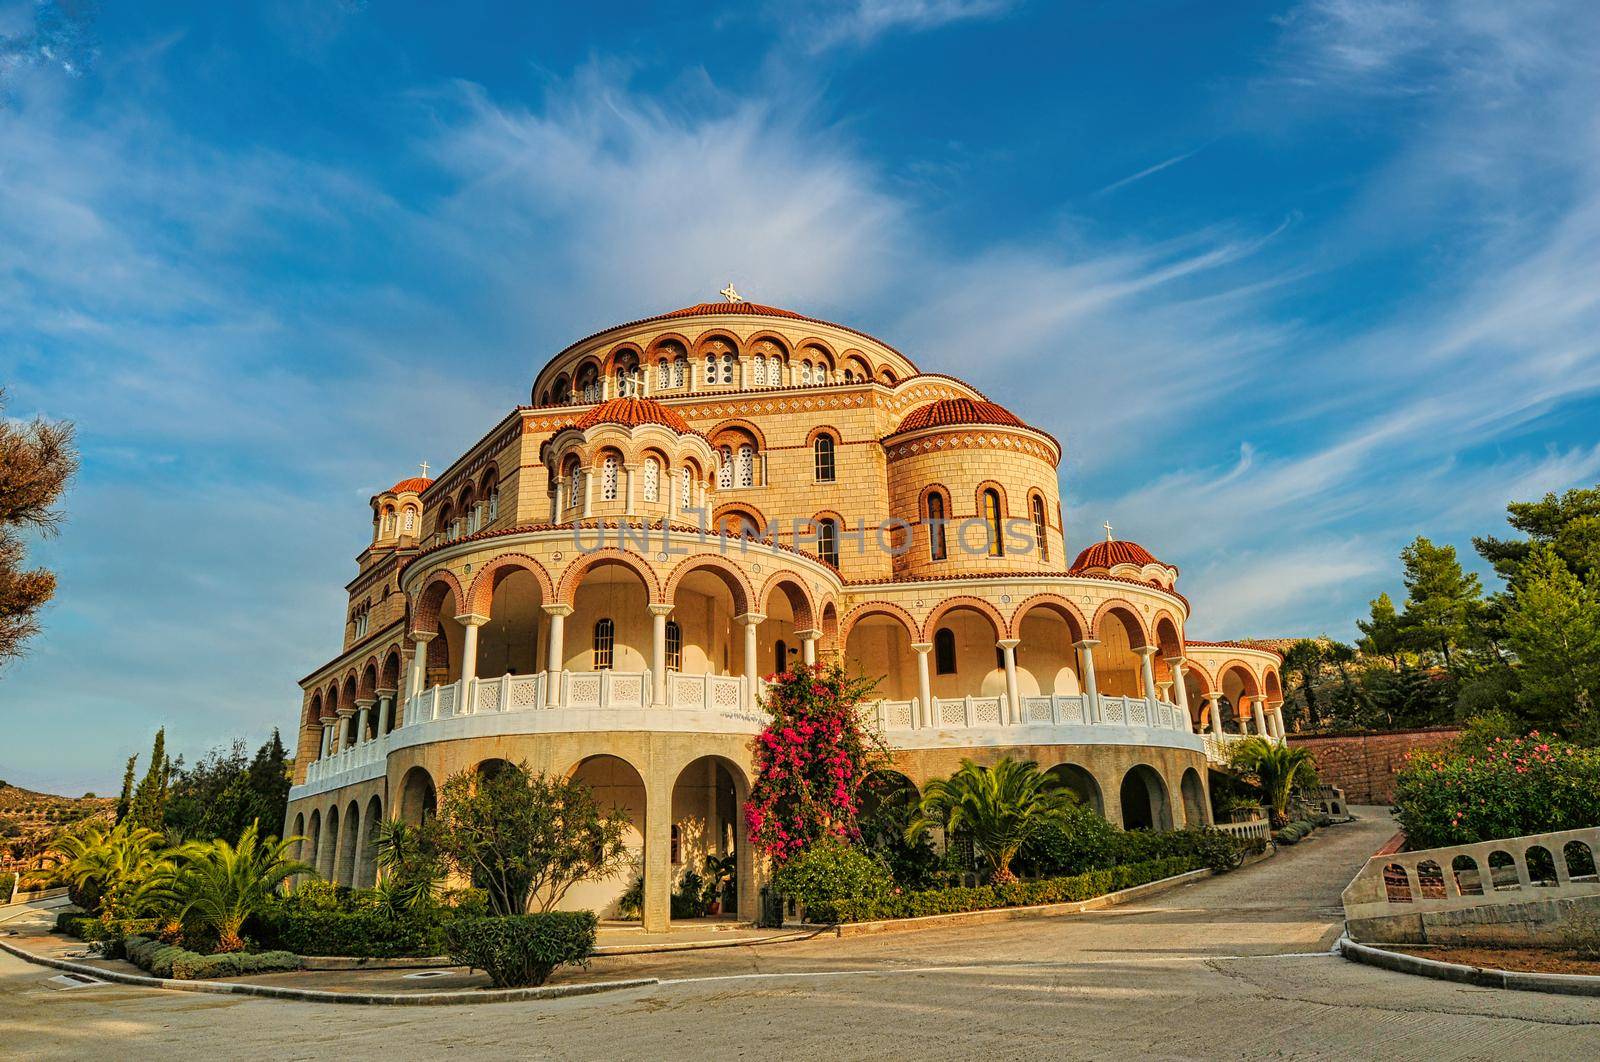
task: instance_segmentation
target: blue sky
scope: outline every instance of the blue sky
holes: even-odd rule
[[[753,298],[862,327],[903,348],[926,369],[959,374],[1062,439],[1069,540],[1081,547],[1104,520],[1182,568],[1197,638],[1324,633],[1350,639],[1370,597],[1398,587],[1398,548],[1419,532],[1459,545],[1501,526],[1505,502],[1600,479],[1600,16],[1579,2],[1030,3],[1001,0],[871,0],[587,7],[333,3],[78,5],[0,1],[0,373],[13,415],[76,421],[85,458],[63,533],[32,550],[62,581],[32,654],[0,672],[0,778],[43,789],[108,791],[159,724],[188,756],[239,734],[254,742],[295,719],[298,680],[336,646],[353,559],[371,530],[366,498],[427,460],[441,466],[520,400],[547,355],[603,325],[709,298],[730,279]]]

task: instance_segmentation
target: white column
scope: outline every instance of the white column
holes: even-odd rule
[[[351,746],[346,744],[346,737],[349,727],[349,720],[355,715],[355,709],[351,707],[343,707],[338,710],[337,715],[335,753],[346,751]]]
[[[1101,715],[1096,675],[1092,650],[1101,643],[1095,639],[1085,639],[1074,643],[1074,647],[1079,651],[1083,675],[1088,723],[1095,724],[1099,722]]]
[[[381,738],[393,729],[394,713],[397,691],[385,688],[377,690],[378,698],[378,713],[376,727],[376,735]]]
[[[1252,711],[1256,735],[1264,737],[1270,736],[1266,727],[1264,709],[1265,697],[1253,697],[1252,702]]]
[[[1141,673],[1145,697],[1151,713],[1151,719],[1153,724],[1156,707],[1156,693],[1152,659],[1158,650],[1156,646],[1141,646],[1134,649],[1141,659]]]
[[[1019,686],[1017,678],[1015,660],[1015,651],[1021,639],[1007,638],[998,640],[996,644],[1002,652],[1009,711],[1009,719],[1002,720],[1014,725],[1020,724],[1023,720],[1019,696]]]
[[[808,629],[794,632],[801,639],[802,657],[802,663],[808,666],[813,666],[816,662],[816,645],[821,632],[817,629]]]
[[[429,644],[437,634],[423,631],[412,634],[414,642],[414,651],[411,663],[408,691],[408,698],[417,696],[423,692],[426,680],[426,667]]]
[[[1205,695],[1210,701],[1210,720],[1213,733],[1220,738],[1225,734],[1222,705],[1223,695],[1219,692],[1212,692]]]
[[[564,668],[564,618],[573,611],[573,606],[565,604],[551,604],[542,606],[544,610],[550,617],[546,677],[546,701],[548,706],[558,706],[560,693],[560,676]]]
[[[625,515],[633,515],[635,511],[635,496],[634,492],[635,474],[635,465],[627,463],[624,467],[625,479]]]
[[[766,617],[760,614],[751,612],[735,617],[736,621],[744,626],[743,646],[744,652],[743,673],[747,680],[749,703],[748,708],[754,709],[759,677],[757,631],[758,625]]]
[[[473,708],[474,691],[477,680],[477,655],[479,635],[479,628],[488,620],[487,616],[476,614],[466,614],[455,617],[464,627],[464,635],[461,668],[460,702],[457,707],[458,714],[469,714]]]
[[[933,643],[911,643],[911,648],[916,654],[916,659],[918,678],[918,695],[923,725],[930,728],[936,725],[934,707],[931,694],[931,680],[929,666],[929,654],[933,647]]]
[[[1284,719],[1281,704],[1271,708],[1272,717],[1275,723],[1276,734],[1280,742],[1286,743],[1286,735]]]
[[[668,617],[674,607],[670,604],[650,603],[647,608],[652,618],[653,638],[652,666],[653,680],[652,703],[654,707],[666,707],[668,698],[666,626]]]
[[[365,744],[368,739],[367,734],[371,708],[376,703],[375,699],[358,699],[356,703],[357,711],[357,724],[355,745]]]
[[[582,516],[586,518],[590,517],[592,510],[594,477],[593,469],[585,468],[582,473],[584,496],[582,502]]]
[[[1193,733],[1194,725],[1190,713],[1190,703],[1187,695],[1185,674],[1183,668],[1184,660],[1182,656],[1165,657],[1173,676],[1175,703],[1181,713],[1182,729]]]
[[[321,727],[322,732],[319,756],[318,758],[322,759],[331,755],[333,740],[334,726],[330,723],[323,723]]]
[[[564,486],[564,479],[558,475],[555,480],[555,485],[551,495],[551,504],[550,523],[559,523],[562,507],[562,497]]]

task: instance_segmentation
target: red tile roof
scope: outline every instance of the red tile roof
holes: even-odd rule
[[[412,477],[400,481],[390,488],[389,493],[421,493],[435,481],[431,478],[419,477]]]
[[[1112,540],[1094,543],[1082,551],[1069,569],[1069,573],[1074,574],[1086,569],[1109,569],[1118,564],[1132,564],[1141,566],[1162,563],[1141,546],[1131,541]]]
[[[963,425],[992,425],[1026,428],[1026,424],[1005,408],[995,403],[964,398],[945,398],[917,407],[905,416],[895,430],[896,433],[935,427]]]
[[[652,319],[656,320],[705,315],[728,314],[775,316],[801,320],[809,320],[805,316],[795,311],[759,304],[744,302],[730,303],[725,302],[703,303],[661,314]]]
[[[655,424],[667,427],[680,434],[698,434],[680,414],[657,401],[636,397],[621,397],[611,399],[585,412],[572,425],[582,431],[600,424],[616,424],[631,427],[647,424]]]

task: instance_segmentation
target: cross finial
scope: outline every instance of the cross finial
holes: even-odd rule
[[[429,468],[429,462],[423,461],[420,466],[422,478],[428,478]]]
[[[1113,541],[1113,534],[1112,536],[1113,527],[1107,521],[1103,526],[1106,532],[1106,541],[1109,542]]]
[[[736,289],[731,281],[727,287],[719,293],[731,304],[739,303],[744,301]]]

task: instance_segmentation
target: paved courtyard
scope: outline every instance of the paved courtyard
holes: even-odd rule
[[[8,1058],[435,1058],[448,1053],[493,1058],[669,1059],[688,1058],[1255,1058],[1592,1058],[1600,1056],[1600,1010],[1593,1000],[1462,987],[1357,966],[1326,954],[1340,929],[1339,890],[1394,828],[1380,809],[1359,809],[1365,816],[1239,873],[1198,883],[1136,905],[1068,918],[885,936],[598,960],[581,978],[663,977],[660,986],[566,1000],[440,1008],[354,1007],[210,996],[105,985],[67,989],[50,982],[52,972],[0,954],[0,1056]]]

